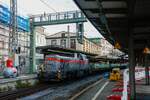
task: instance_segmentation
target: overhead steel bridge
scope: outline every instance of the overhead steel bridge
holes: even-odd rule
[[[47,13],[36,15],[31,16],[30,18],[32,21],[34,26],[43,26],[52,25],[61,24],[76,23],[81,22],[85,22],[87,21],[85,16],[84,15],[81,11],[69,11],[67,12],[50,13],[48,15]]]

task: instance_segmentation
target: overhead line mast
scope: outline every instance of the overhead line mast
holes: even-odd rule
[[[52,7],[48,4],[42,0],[40,0],[42,3],[52,10],[56,13],[58,12]]]
[[[14,62],[15,60],[15,58],[14,58],[18,45],[18,38],[17,23],[17,0],[10,0],[10,19],[9,34],[9,57],[13,58],[11,57],[13,57]]]

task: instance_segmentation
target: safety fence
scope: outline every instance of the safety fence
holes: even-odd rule
[[[129,94],[128,91],[129,93],[128,89],[129,91],[128,87],[129,83],[128,85],[129,81],[129,70],[127,69],[125,69],[123,75],[123,88],[121,100],[129,100],[128,95]],[[146,75],[145,71],[145,68],[137,67],[135,67],[135,79],[136,81],[141,80],[145,78],[145,73]],[[150,72],[150,67],[149,69],[149,74]],[[149,75],[150,77],[150,74]]]
[[[120,92],[121,95],[114,94],[112,95],[107,96],[107,100],[130,100],[129,96],[130,92],[129,81],[129,69],[125,69],[123,72],[123,80],[121,80],[115,85],[120,87],[114,88],[113,87],[112,92]],[[145,78],[146,74],[145,69],[144,67],[135,67],[135,78],[136,82],[137,82]],[[150,67],[149,69],[149,74],[150,72]],[[150,74],[149,75],[150,77]]]

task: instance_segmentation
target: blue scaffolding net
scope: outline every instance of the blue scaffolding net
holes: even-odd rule
[[[6,7],[0,4],[0,23],[5,24],[3,25],[9,26],[10,22],[10,18],[11,14],[9,9]],[[29,24],[30,26],[29,19],[28,18],[20,17],[22,16],[17,16],[17,23],[18,27],[17,25],[19,31],[24,31],[29,32],[30,29],[29,26],[30,28]]]

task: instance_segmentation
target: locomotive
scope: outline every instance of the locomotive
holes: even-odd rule
[[[45,56],[44,69],[42,70],[41,71],[38,76],[41,77],[43,77],[45,79],[53,79],[62,80],[67,78],[78,77],[82,76],[89,72],[88,59],[87,60],[86,55],[79,53],[74,53],[74,55],[68,55],[62,54],[64,55],[56,54],[50,54]]]
[[[96,63],[91,60],[91,57],[96,56],[95,54],[88,54],[84,52],[79,51],[70,49],[66,49],[54,46],[44,46],[40,47],[37,47],[37,52],[44,54],[44,62],[40,65],[38,67],[39,71],[38,72],[38,78],[43,81],[57,80],[61,80],[75,78],[85,76],[94,72],[96,72],[104,70],[108,70],[114,67],[119,67],[122,65],[120,64],[116,64],[102,63]],[[125,66],[124,64],[123,66]]]
[[[62,80],[68,78],[76,77],[80,77],[85,75],[89,73],[90,72],[90,68],[89,61],[86,55],[82,53],[78,52],[72,52],[64,51],[67,49],[63,49],[63,50],[58,52],[58,48],[57,46],[57,50],[53,50],[53,51],[50,49],[56,49],[56,47],[54,48],[48,49],[42,48],[42,50],[40,46],[40,49],[43,54],[44,51],[44,63],[40,65],[38,69],[39,69],[38,75],[39,79],[47,81],[54,79],[58,80]],[[60,51],[60,46],[59,49]]]

